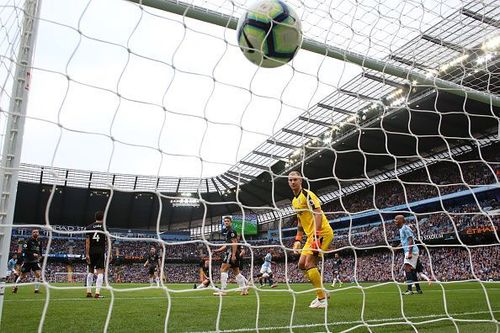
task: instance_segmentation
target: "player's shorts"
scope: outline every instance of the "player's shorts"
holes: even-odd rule
[[[230,265],[232,269],[233,268],[237,268],[241,269],[242,268],[242,264],[241,259],[239,255],[236,255],[236,259],[235,262],[231,262],[231,252],[229,251],[227,252],[226,252],[223,258],[223,260],[222,262]]]
[[[105,265],[105,257],[104,253],[90,253],[90,257],[89,272],[93,273],[93,270],[96,269],[104,269]]]
[[[157,270],[157,266],[149,266],[148,270],[148,274],[150,275],[154,275],[154,274]]]
[[[424,266],[422,266],[422,264],[419,259],[417,262],[417,267],[415,267],[415,271],[417,271],[417,273],[422,273],[424,270]]]
[[[263,274],[265,273],[270,274],[272,273],[271,267],[268,267],[262,266],[260,270],[260,273]]]
[[[319,256],[323,256],[323,253],[317,251],[313,251],[311,245],[315,239],[314,235],[312,236],[307,238],[307,240],[304,246],[301,251],[301,255],[309,255],[316,254]],[[329,246],[333,239],[333,232],[322,235],[321,234],[322,241],[321,250],[326,251],[328,250]]]
[[[31,271],[35,272],[36,271],[40,271],[41,269],[38,263],[36,262],[29,263],[25,261],[21,267],[21,273],[27,273]]]
[[[418,253],[413,253],[411,259],[406,258],[406,253],[405,255],[404,264],[408,264],[412,266],[415,269],[417,267],[417,263],[419,255]]]

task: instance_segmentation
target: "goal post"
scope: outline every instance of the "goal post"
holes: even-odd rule
[[[9,61],[15,64],[15,69],[10,102],[7,117],[7,122],[3,138],[0,174],[0,273],[0,322],[4,303],[5,281],[5,274],[9,257],[15,203],[18,184],[18,177],[27,107],[32,61],[34,53],[41,0],[26,0],[24,5],[22,22],[17,55]],[[2,59],[3,63],[8,59]]]

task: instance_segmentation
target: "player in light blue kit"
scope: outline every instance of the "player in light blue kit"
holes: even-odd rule
[[[13,279],[10,280],[15,281],[19,275],[16,269],[17,261],[18,261],[17,256],[17,254],[14,254],[10,260],[8,261],[7,272],[7,276],[6,274],[7,279],[9,279],[13,276]]]
[[[271,267],[272,261],[272,255],[269,251],[264,258],[264,261],[261,267],[260,273],[257,276],[259,280],[261,287],[264,286],[265,281],[266,279],[269,284],[270,288],[274,288],[278,285],[273,282],[273,275]]]
[[[418,279],[416,271],[419,254],[418,246],[415,243],[415,237],[413,232],[407,224],[403,215],[397,215],[394,221],[399,230],[401,244],[403,248],[404,254],[404,268],[406,277],[407,289],[402,295],[413,295],[412,284],[415,284],[416,290],[419,295],[423,293],[418,282]]]

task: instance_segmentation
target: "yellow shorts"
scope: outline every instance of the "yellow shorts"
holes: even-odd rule
[[[324,255],[323,254],[323,253],[317,251],[313,251],[311,245],[315,239],[314,235],[313,235],[309,237],[308,237],[306,242],[304,246],[301,251],[301,255],[309,255],[316,254],[320,256]],[[323,251],[327,251],[331,242],[333,241],[333,236],[334,238],[333,232],[322,235],[319,237],[322,238],[321,246],[321,250]]]

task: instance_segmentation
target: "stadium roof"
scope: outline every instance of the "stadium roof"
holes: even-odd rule
[[[238,202],[249,208],[276,207],[276,203],[291,197],[285,180],[287,172],[292,169],[303,169],[305,176],[309,178],[311,189],[330,188],[333,192],[342,182],[362,177],[363,173],[425,154],[445,145],[456,146],[473,144],[471,136],[483,137],[498,129],[499,108],[487,104],[456,96],[443,90],[436,91],[434,86],[424,85],[382,73],[364,69],[361,73],[305,112],[257,147],[226,172],[218,176],[204,179],[126,175],[23,165],[19,176],[21,182],[40,183],[83,188],[111,188],[124,191],[156,191],[165,194],[171,199],[200,196],[209,203],[221,202],[225,204],[212,206],[208,215],[217,216],[240,209]],[[499,96],[500,92],[500,20],[500,9],[494,0],[480,3],[471,2],[426,31],[418,38],[407,43],[384,60],[388,63]],[[202,207],[177,213],[168,220],[167,224],[202,218],[204,211]]]

